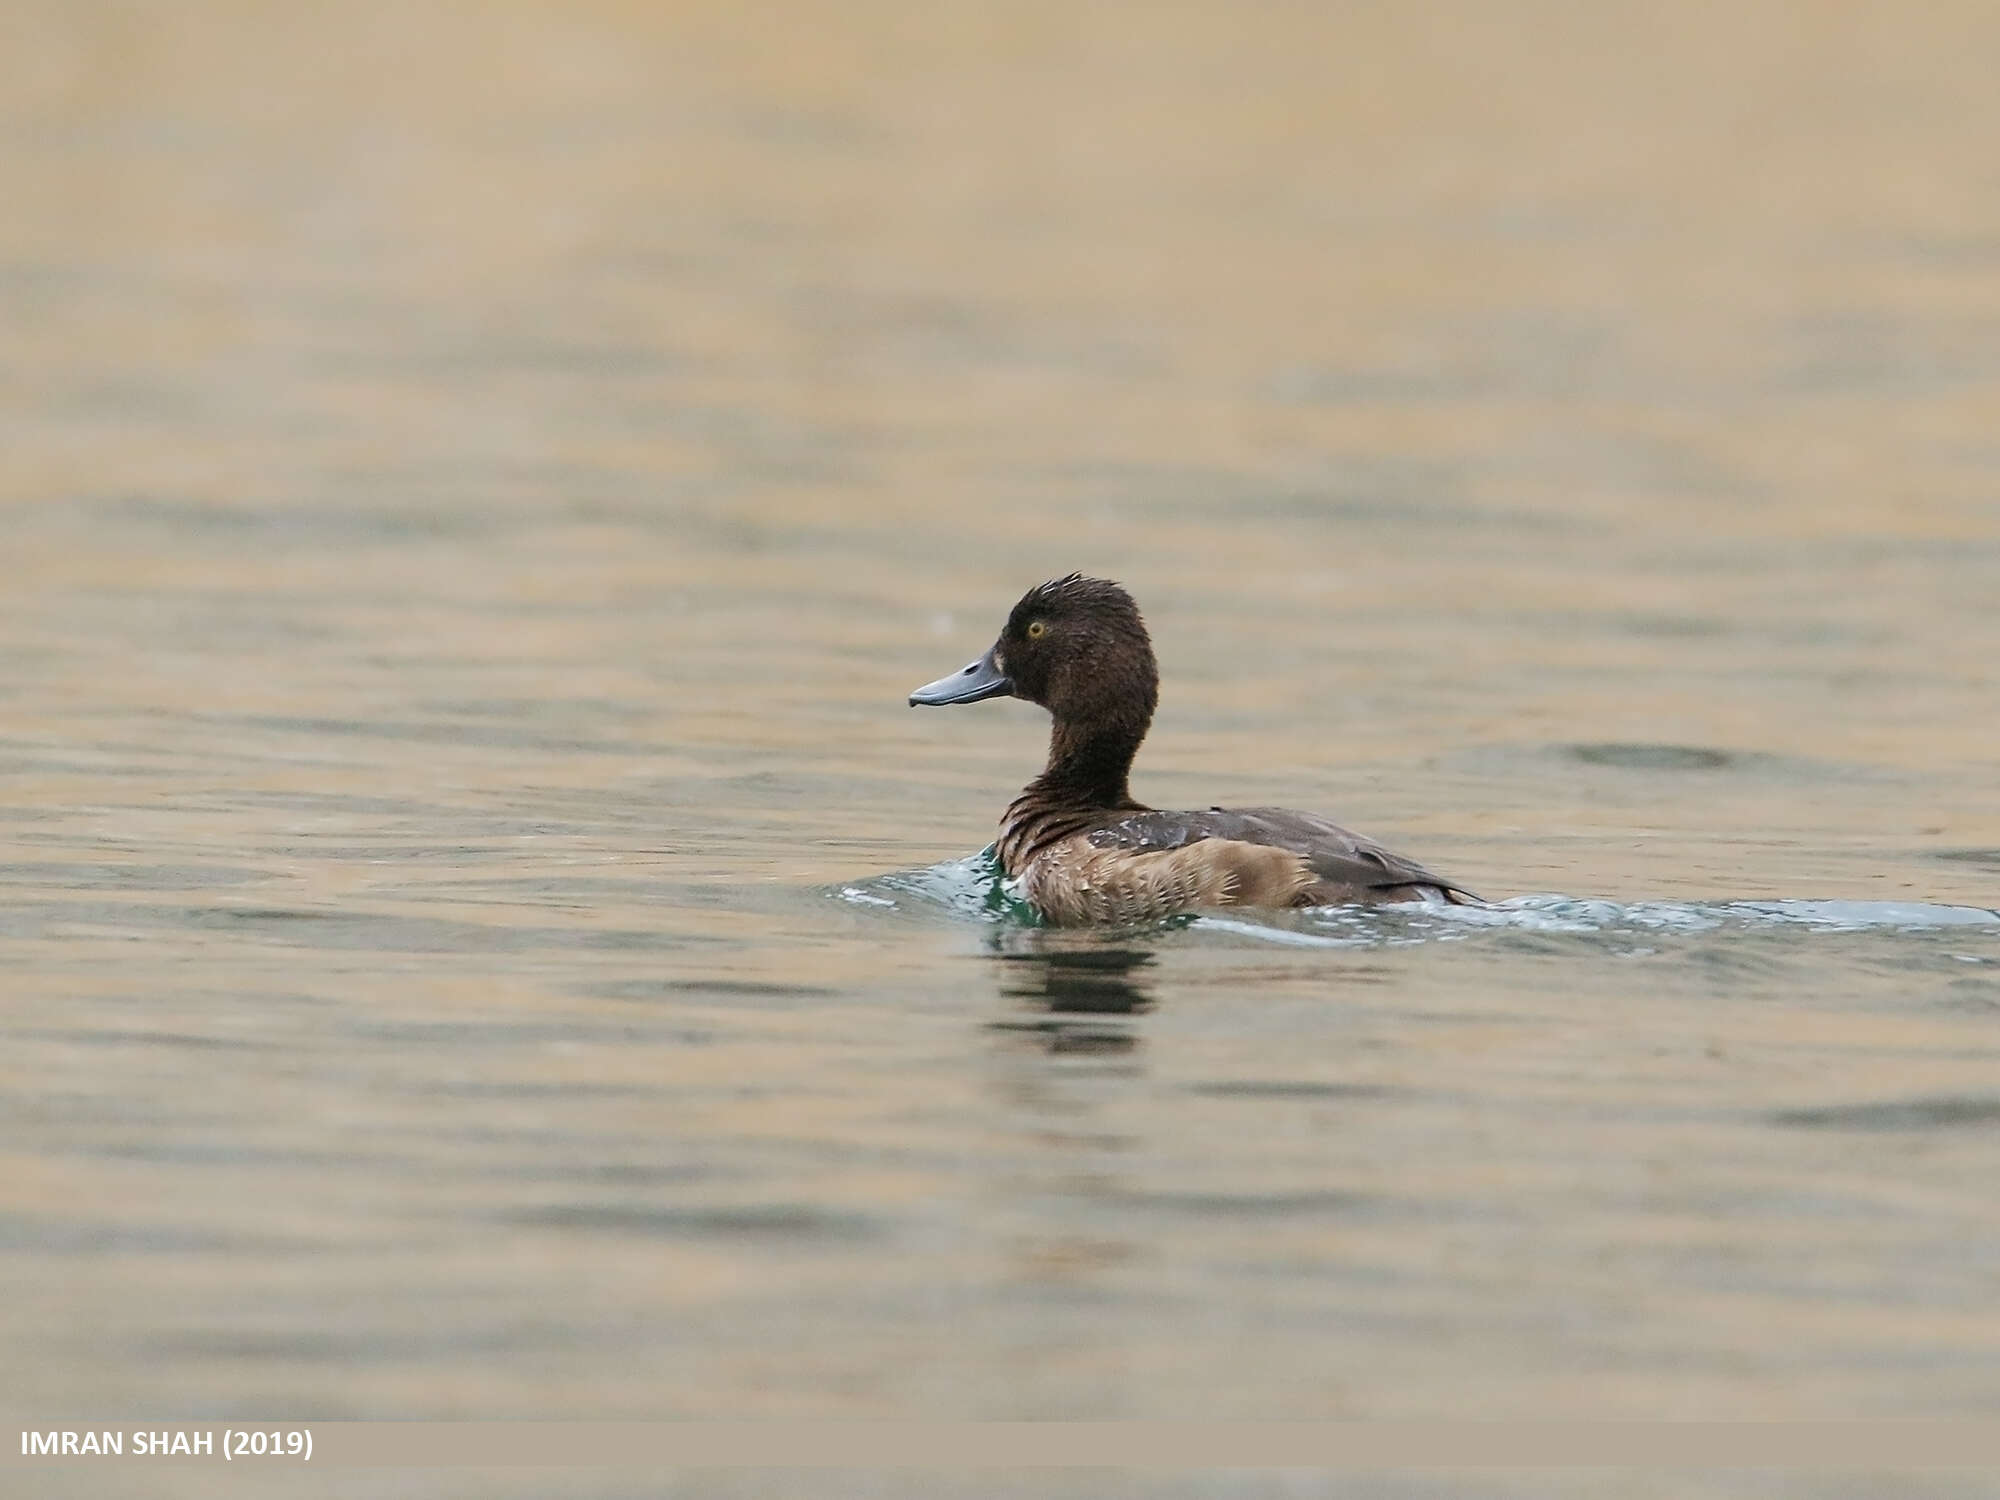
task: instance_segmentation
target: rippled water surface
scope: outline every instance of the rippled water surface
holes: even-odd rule
[[[2000,177],[1990,8],[1232,7],[140,6],[24,0],[0,56],[0,953],[0,1335],[4,1402],[53,1417],[1903,1417],[1991,1413],[2000,1383]],[[1039,712],[1012,702],[913,715],[903,695],[982,649],[1023,587],[1075,567],[1123,578],[1148,610],[1167,680],[1134,789],[1156,805],[1291,804],[1337,816],[1483,892],[1490,908],[1215,916],[1110,934],[1033,927],[977,852],[1042,751]]]

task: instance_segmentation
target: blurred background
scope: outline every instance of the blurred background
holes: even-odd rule
[[[1993,1216],[1996,945],[1977,920],[2000,880],[1994,669],[2000,638],[2000,12],[1986,5],[1282,5],[126,4],[10,0],[0,24],[0,753],[8,1159],[0,1222],[16,1402],[59,1415],[571,1416],[1764,1415],[1985,1411],[2000,1388]],[[902,695],[982,650],[1023,588],[1074,568],[1122,578],[1152,620],[1166,686],[1134,789],[1157,805],[1276,801],[1341,817],[1496,899],[1543,892],[1584,904],[1542,932],[1175,931],[1103,948],[982,923],[960,867],[1039,760],[1043,722],[1023,704],[911,715]],[[1765,930],[1721,907],[1737,899],[1875,904]]]

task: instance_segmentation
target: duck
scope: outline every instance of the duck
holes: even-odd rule
[[[992,647],[965,667],[909,694],[911,707],[966,705],[1007,696],[1046,708],[1052,720],[1046,766],[1005,809],[995,846],[1004,871],[1045,922],[1052,925],[1137,924],[1192,911],[1230,907],[1276,908],[1416,902],[1479,905],[1472,891],[1373,841],[1313,814],[1271,807],[1158,810],[1133,800],[1129,772],[1157,707],[1159,674],[1149,633],[1133,597],[1117,582],[1075,573],[1030,588],[1014,606]]]

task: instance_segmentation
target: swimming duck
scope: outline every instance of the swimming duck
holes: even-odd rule
[[[1053,718],[1047,767],[1008,805],[996,844],[1004,868],[1046,920],[1059,924],[1139,922],[1193,909],[1235,906],[1274,907],[1420,901],[1477,902],[1470,892],[1403,857],[1315,815],[1274,808],[1162,812],[1132,800],[1128,773],[1157,705],[1158,673],[1149,635],[1133,598],[1115,582],[1073,574],[1032,588],[1016,605],[992,648],[965,668],[911,693],[911,706],[962,705],[1007,695],[1048,708]]]

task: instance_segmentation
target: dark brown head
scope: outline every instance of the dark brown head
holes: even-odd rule
[[[1131,735],[1135,743],[1149,723],[1157,701],[1157,668],[1146,628],[1132,597],[1118,583],[1074,574],[1032,588],[1014,607],[995,645],[984,656],[960,671],[917,690],[910,697],[911,706],[959,704],[1007,694],[1042,705],[1063,725],[1085,730],[1116,729]]]

